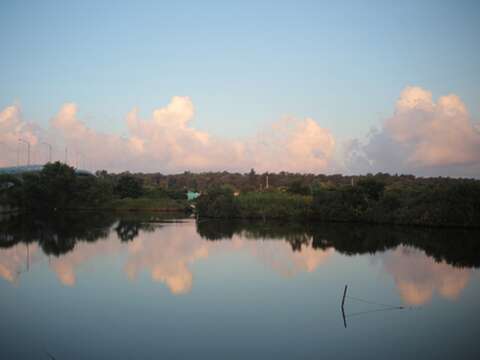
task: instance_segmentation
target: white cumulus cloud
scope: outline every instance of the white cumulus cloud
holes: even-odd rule
[[[477,176],[480,169],[480,131],[471,118],[465,105],[458,96],[452,94],[441,97],[435,102],[430,92],[419,87],[407,87],[402,92],[397,102],[393,115],[382,124],[381,128],[372,130],[365,143],[357,139],[350,142],[346,167],[355,172],[379,171],[394,172],[405,172],[423,175],[440,175]]]
[[[127,136],[99,132],[87,126],[78,116],[78,109],[76,103],[65,103],[51,120],[49,129],[34,134],[27,123],[21,119],[19,107],[7,107],[1,114],[2,133],[0,141],[7,139],[10,146],[16,146],[20,136],[35,144],[50,139],[56,149],[57,159],[64,160],[64,147],[68,148],[68,158],[73,165],[85,166],[91,169],[106,169],[112,171],[158,171],[166,173],[181,172],[186,170],[195,171],[220,170],[247,171],[252,167],[259,171],[298,171],[321,172],[327,171],[332,167],[335,141],[330,131],[319,126],[314,120],[309,118],[301,120],[292,118],[282,119],[251,138],[234,140],[226,140],[197,129],[192,125],[196,109],[189,97],[174,96],[165,107],[155,109],[147,119],[141,119],[137,108],[127,114],[125,121]],[[15,159],[5,156],[2,152],[2,165],[13,165]]]
[[[44,141],[54,145],[54,160],[64,160],[64,149],[68,147],[68,158],[71,165],[92,169],[106,169],[110,171],[134,171],[171,173],[188,171],[247,171],[253,167],[257,172],[283,171],[321,173],[338,171],[338,142],[330,131],[322,127],[313,119],[282,118],[248,138],[231,140],[218,137],[194,127],[195,107],[190,97],[174,96],[166,106],[153,110],[149,116],[142,118],[137,108],[130,111],[124,119],[126,132],[124,136],[101,132],[89,127],[79,118],[77,104],[65,103],[52,119],[48,128],[44,130],[24,120],[19,105],[8,106],[0,112],[0,166],[16,165],[18,154],[20,163],[26,163],[26,147],[18,142],[19,137],[32,143],[32,163],[44,163],[48,157]],[[378,128],[372,130],[364,140],[358,138],[348,142],[340,161],[344,163],[344,171],[354,173],[378,172],[407,173],[423,175],[480,176],[480,127],[472,119],[465,105],[457,95],[452,94],[440,97],[435,101],[429,91],[419,87],[407,87],[401,93],[392,115]]]

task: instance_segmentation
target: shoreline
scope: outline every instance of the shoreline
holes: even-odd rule
[[[394,227],[436,229],[478,230],[480,229],[480,225],[477,226],[473,225],[464,226],[460,225],[436,225],[409,223],[381,222],[363,221],[327,220],[313,217],[305,218],[281,217],[230,217],[232,218],[218,217],[198,216],[194,218],[200,222],[210,221],[219,222],[242,222],[246,221],[257,222],[265,222],[263,223],[274,222],[295,223],[304,225],[321,224],[348,224],[374,226],[390,226]],[[138,213],[177,214],[187,217],[196,213],[192,211],[188,211],[184,208],[117,208],[104,207],[100,208],[73,208],[59,209],[52,211],[52,215],[59,212],[77,213],[88,212],[100,212],[123,213]],[[35,215],[35,212],[21,211],[19,208],[14,211],[0,213],[0,221],[7,221],[14,216],[20,216],[26,214],[30,214]]]

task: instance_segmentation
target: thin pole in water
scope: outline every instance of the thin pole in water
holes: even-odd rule
[[[345,285],[343,296],[342,300],[342,304],[341,306],[343,310],[344,306],[347,290],[348,286],[349,285]]]
[[[344,305],[346,297],[348,285],[345,285],[344,291],[342,299],[341,307],[342,315],[345,329],[346,327],[347,329],[346,318],[344,309]]]

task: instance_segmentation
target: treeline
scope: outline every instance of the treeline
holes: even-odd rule
[[[111,185],[107,182],[94,176],[77,175],[74,168],[58,162],[45,165],[42,171],[25,173],[18,175],[6,175],[4,174],[0,176],[0,194],[2,202],[14,207],[29,211],[49,211],[59,209],[64,209],[84,207],[96,207],[110,200],[113,195],[113,190]]]
[[[439,226],[480,227],[480,181],[464,179],[437,179],[431,182],[415,181],[404,183],[393,183],[388,185],[372,176],[359,181],[357,185],[318,189],[313,195],[312,214],[322,220],[327,220],[380,223]]]
[[[226,186],[241,194],[276,190],[288,193],[309,196],[319,189],[348,189],[361,183],[366,180],[373,179],[384,185],[385,190],[397,188],[398,189],[418,188],[422,190],[429,188],[448,187],[452,185],[464,182],[479,183],[479,180],[438,177],[417,177],[413,175],[379,173],[362,175],[347,175],[335,174],[331,175],[321,174],[280,172],[276,173],[257,173],[252,168],[249,173],[213,172],[192,173],[187,171],[183,173],[169,175],[158,173],[127,173],[114,174],[103,171],[97,171],[97,176],[109,179],[114,182],[122,176],[131,176],[141,182],[145,188],[164,192],[184,194],[188,190],[204,193],[211,189]]]
[[[212,172],[193,173],[188,171],[178,174],[172,174],[168,175],[159,173],[136,173],[132,174],[128,173],[113,174],[105,171],[98,171],[96,174],[101,177],[118,177],[127,174],[141,180],[143,184],[148,187],[158,187],[163,189],[176,190],[181,190],[186,189],[203,192],[212,187],[228,185],[240,192],[244,192],[261,191],[267,188],[284,189],[295,188],[303,193],[310,192],[312,186],[319,183],[335,186],[346,185],[359,181],[364,176],[349,176],[338,174],[329,175],[321,174],[280,172],[276,173],[258,173],[253,169],[246,173]],[[433,179],[427,178],[416,178],[412,175],[392,175],[381,173],[374,175],[386,183],[418,181],[430,182]]]
[[[131,173],[113,174],[101,171],[89,176],[77,174],[74,168],[58,162],[46,165],[41,172],[0,176],[0,203],[31,211],[46,211],[58,209],[164,210],[173,211],[184,211],[190,208],[187,198],[187,191],[198,191],[202,195],[196,202],[197,214],[201,217],[224,218],[278,219],[310,220],[444,226],[480,227],[480,181],[471,179],[431,178],[419,178],[409,175],[391,175],[380,173],[375,175],[357,176],[298,174],[282,172],[275,174],[256,174],[254,170],[244,174],[223,172],[194,174],[189,172],[173,175]]]
[[[169,190],[145,185],[143,178],[126,173],[120,175],[104,174],[97,176],[76,172],[74,168],[59,162],[46,164],[40,172],[32,172],[15,175],[5,174],[0,175],[0,204],[6,205],[26,211],[31,212],[78,209],[171,209],[183,211],[186,206],[186,190]]]
[[[480,227],[480,181],[468,179],[452,179],[444,178],[401,181],[391,181],[392,177],[386,178],[383,174],[379,176],[370,175],[359,179],[356,183],[335,185],[331,183],[318,182],[309,187],[302,187],[295,183],[285,190],[271,189],[260,192],[248,192],[235,196],[234,190],[229,187],[214,187],[205,192],[197,201],[197,209],[199,217],[229,218],[319,220],[325,221],[423,225],[428,226]]]

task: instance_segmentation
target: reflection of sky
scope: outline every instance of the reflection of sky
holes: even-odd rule
[[[294,253],[290,244],[284,241],[235,235],[231,240],[206,241],[196,233],[195,223],[168,224],[151,232],[140,231],[140,235],[131,242],[121,242],[113,230],[107,238],[92,242],[77,242],[73,251],[58,257],[45,255],[37,244],[18,244],[0,252],[0,359],[27,359],[46,358],[45,350],[58,359],[183,359],[187,358],[250,359],[385,358],[394,359],[417,358],[465,358],[479,352],[475,347],[478,336],[476,324],[470,320],[477,314],[480,285],[477,270],[454,268],[444,263],[436,263],[419,250],[404,246],[374,255],[345,256],[332,249],[315,250],[307,243]],[[348,299],[346,305],[348,329],[344,328],[340,310],[341,293],[346,282],[349,286],[349,295],[388,304],[428,305],[404,310],[376,312],[353,317],[352,314],[373,310],[378,307]]]
[[[304,246],[298,251],[292,251],[291,245],[285,241],[264,239],[260,241],[249,239],[241,235],[235,235],[231,240],[210,242],[203,239],[198,235],[193,223],[167,225],[152,232],[141,232],[133,241],[126,243],[120,242],[115,232],[111,232],[108,238],[94,242],[78,242],[72,251],[59,257],[48,257],[49,268],[55,273],[62,284],[68,286],[74,286],[77,281],[78,273],[85,269],[89,269],[105,260],[106,256],[117,256],[123,260],[123,272],[130,281],[135,281],[143,271],[149,274],[152,281],[164,283],[173,294],[186,294],[192,290],[195,266],[202,259],[209,261],[216,257],[223,257],[229,254],[241,254],[246,255],[255,261],[283,278],[290,278],[302,273],[313,273],[323,266],[335,269],[339,265],[330,259],[335,252],[332,248],[325,250],[312,249],[311,243]],[[403,301],[410,305],[420,305],[430,302],[435,292],[445,299],[455,300],[467,285],[473,270],[452,267],[444,262],[438,263],[419,250],[401,246],[396,249],[375,255],[374,258],[381,261],[381,271],[390,275]],[[0,277],[15,284],[27,270],[46,258],[39,248],[37,244],[30,244],[27,250],[26,244],[18,244],[10,248],[0,250]]]
[[[191,289],[193,276],[190,266],[201,258],[206,258],[211,254],[215,256],[227,252],[245,252],[283,276],[290,277],[301,271],[312,272],[334,252],[330,249],[325,251],[315,250],[309,246],[302,247],[301,251],[293,252],[290,245],[286,242],[272,240],[259,242],[246,239],[240,236],[235,236],[232,241],[210,242],[203,239],[197,234],[194,226],[178,226],[167,226],[156,232],[143,232],[131,242],[127,244],[121,243],[113,231],[107,240],[101,240],[93,243],[85,242],[78,242],[73,251],[56,258],[51,258],[49,262],[51,268],[56,274],[61,283],[68,286],[74,286],[76,282],[76,271],[90,262],[99,261],[106,255],[126,253],[126,261],[123,269],[129,280],[135,280],[141,271],[146,271],[150,274],[153,281],[165,283],[174,294],[188,293]],[[9,281],[13,282],[17,280],[22,268],[26,268],[27,250],[24,244],[18,244],[12,248],[0,251],[0,276]],[[41,260],[37,254],[39,250],[37,245],[30,245],[30,263]]]
[[[399,292],[402,298],[407,304],[414,305],[420,305],[430,302],[434,293],[437,292],[444,298],[451,300],[455,300],[466,286],[473,271],[465,268],[455,268],[443,262],[438,263],[433,259],[426,256],[423,252],[406,247],[400,246],[396,250],[388,252],[382,255],[385,271],[392,275]]]
[[[28,247],[24,244],[17,244],[12,247],[7,249],[0,249],[0,276],[9,282],[16,283],[21,273],[28,270],[29,267],[32,262],[36,262],[41,256],[41,250],[39,249],[37,244],[29,244]]]

